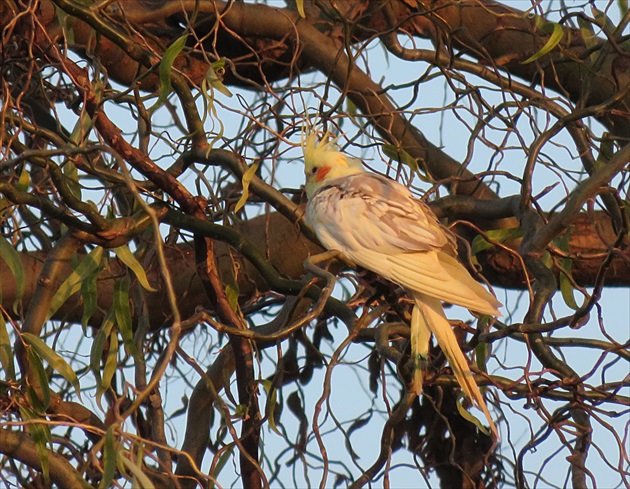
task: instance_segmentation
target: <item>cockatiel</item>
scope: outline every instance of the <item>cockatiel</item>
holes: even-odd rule
[[[415,302],[411,320],[411,350],[414,363],[414,389],[418,395],[422,392],[422,360],[428,357],[431,334],[435,336],[465,394],[483,411],[493,432],[497,432],[482,395],[444,312],[441,301],[459,305],[481,314],[500,316],[501,303],[472,277],[456,257],[456,241],[454,235],[442,225],[428,207],[413,197],[407,188],[394,180],[366,171],[359,160],[349,157],[338,151],[334,140],[330,141],[327,133],[321,141],[314,130],[303,138],[302,145],[304,155],[307,197],[306,220],[326,249],[340,251],[355,263],[403,287]]]

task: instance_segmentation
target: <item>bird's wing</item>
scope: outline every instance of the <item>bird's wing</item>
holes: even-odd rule
[[[445,247],[453,248],[455,240],[452,234],[438,222],[433,213],[423,204],[414,198],[407,188],[397,182],[376,174],[362,173],[332,180],[319,190],[308,203],[307,216],[319,236],[319,228],[326,228],[330,237],[346,247],[365,248],[387,254],[406,252],[439,250]],[[330,243],[323,242],[326,247]]]
[[[343,250],[352,261],[402,286],[408,290],[418,292],[437,299],[461,306],[476,312],[493,316],[501,316],[499,309],[502,305],[493,295],[474,279],[457,259],[445,253],[435,251],[393,254],[389,255],[365,249]]]
[[[325,248],[341,251],[354,262],[408,289],[482,313],[498,317],[501,303],[481,285],[473,279],[463,265],[451,255],[454,239],[449,231],[441,226],[433,214],[414,198],[404,186],[380,176],[365,173],[332,180],[312,197],[307,206],[307,220],[313,227]]]

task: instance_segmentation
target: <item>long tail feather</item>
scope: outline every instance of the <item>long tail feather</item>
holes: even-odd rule
[[[418,323],[423,323],[435,336],[438,343],[445,355],[459,384],[464,392],[471,400],[485,415],[493,433],[498,436],[498,431],[491,417],[485,401],[469,367],[468,362],[459,345],[455,335],[446,317],[440,301],[422,294],[414,293],[415,304],[414,313],[416,309],[423,320]],[[412,328],[412,354],[414,345],[413,341],[414,333]],[[412,319],[412,327],[415,325]]]
[[[421,395],[423,387],[423,377],[429,352],[429,348],[431,335],[431,331],[421,312],[418,307],[414,307],[412,312],[411,325],[411,349],[414,368],[413,389],[417,395]]]

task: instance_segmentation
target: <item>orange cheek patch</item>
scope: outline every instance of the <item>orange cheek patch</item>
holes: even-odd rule
[[[324,179],[331,169],[331,167],[322,167],[317,170],[315,179],[318,183],[322,181]]]

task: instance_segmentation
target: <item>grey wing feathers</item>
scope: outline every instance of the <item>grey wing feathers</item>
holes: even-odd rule
[[[438,222],[433,213],[422,203],[413,197],[407,188],[397,182],[376,174],[363,173],[344,178],[333,180],[316,195],[323,193],[336,200],[336,216],[350,216],[348,223],[352,234],[359,244],[368,248],[384,252],[401,252],[437,250],[448,246],[454,248],[455,240],[452,234]]]

